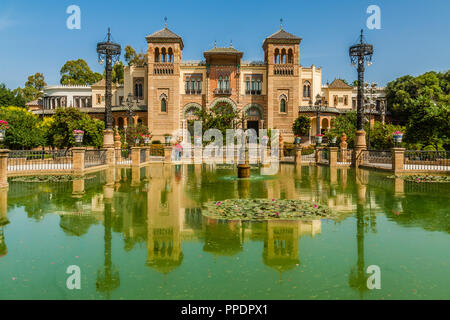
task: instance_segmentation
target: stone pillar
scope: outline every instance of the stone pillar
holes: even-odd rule
[[[132,166],[139,166],[140,164],[140,152],[141,148],[139,147],[132,147],[131,150],[131,156]]]
[[[8,215],[7,217],[8,205],[8,189],[6,188],[0,188],[0,228],[8,224],[9,224]],[[1,243],[1,238],[0,241]]]
[[[103,141],[103,148],[114,148],[114,131],[112,130],[104,130],[103,135],[104,140]]]
[[[106,164],[109,166],[114,166],[116,162],[115,155],[116,157],[115,148],[107,148],[106,151]]]
[[[284,143],[283,138],[280,133],[279,138],[279,160],[282,161],[284,160]]]
[[[75,197],[80,197],[84,195],[85,193],[85,182],[84,178],[73,179],[73,188],[72,195]]]
[[[402,172],[404,169],[404,155],[405,149],[403,148],[393,148],[391,152],[392,152],[392,170],[395,172],[393,173]]]
[[[122,152],[121,148],[117,148],[116,146],[115,151],[115,158],[116,164],[122,160]]]
[[[8,188],[7,169],[8,164],[8,160],[9,150],[2,149],[1,151],[0,149],[0,189]]]
[[[315,160],[316,164],[321,162],[321,157],[322,147],[316,147],[315,154]]]
[[[337,169],[338,171],[337,167],[331,167],[330,165],[330,185],[335,185],[339,184],[337,182]]]
[[[397,196],[403,196],[404,194],[404,179],[400,178],[395,178],[394,181],[394,194]]]
[[[172,161],[172,147],[170,146],[165,146],[164,149],[164,163],[171,163]]]
[[[133,168],[132,166],[132,177],[131,186],[134,187],[139,186],[141,182],[141,169],[138,167],[134,166]]]
[[[86,149],[84,148],[78,147],[72,149],[73,155],[73,169],[75,174],[78,175],[82,175],[84,174],[85,164],[85,153]]]
[[[355,146],[354,151],[352,157],[352,164],[357,168],[365,163],[362,156],[362,152],[366,150],[367,150],[366,141],[366,134],[364,130],[361,130],[356,132],[355,142]]]
[[[302,161],[302,147],[300,146],[296,146],[295,149],[295,161],[296,165],[301,165]]]
[[[337,167],[338,155],[338,148],[336,147],[329,147],[329,166],[332,167]]]
[[[347,137],[345,133],[343,133],[341,137],[340,149],[341,151],[340,155],[339,162],[343,162],[341,163],[347,162],[347,147],[348,149]]]

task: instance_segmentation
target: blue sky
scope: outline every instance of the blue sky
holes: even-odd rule
[[[216,39],[218,46],[229,46],[232,39],[234,47],[245,52],[244,60],[263,60],[262,44],[265,38],[278,30],[280,17],[284,19],[284,29],[303,38],[300,63],[304,66],[314,65],[323,67],[323,82],[339,77],[352,81],[356,78],[356,72],[350,65],[347,48],[357,41],[360,29],[364,27],[367,40],[375,46],[374,64],[367,70],[367,79],[383,85],[395,78],[406,74],[417,75],[430,70],[444,71],[449,69],[450,47],[449,35],[450,27],[450,0],[356,0],[274,1],[256,0],[238,1],[234,0],[220,1],[162,1],[44,0],[38,1],[0,0],[0,81],[12,88],[23,85],[28,75],[43,71],[48,84],[58,84],[60,78],[59,71],[66,60],[84,58],[94,71],[102,72],[95,51],[97,42],[104,39],[108,25],[112,28],[113,38],[124,47],[129,44],[139,51],[146,49],[145,36],[161,29],[167,15],[169,29],[182,36],[185,44],[183,60],[199,60],[203,58],[203,52],[213,46]],[[67,30],[66,25],[66,8],[73,3],[81,8],[82,30]],[[382,30],[368,30],[366,26],[367,15],[366,10],[369,5],[377,5],[381,8]]]

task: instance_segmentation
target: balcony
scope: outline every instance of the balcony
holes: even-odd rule
[[[260,90],[246,90],[246,95],[261,95],[262,93],[262,91]]]
[[[285,64],[281,64],[279,65],[275,65],[274,68],[274,75],[283,76],[293,76],[294,74],[294,65]]]
[[[232,89],[230,88],[218,88],[214,90],[214,94],[217,95],[232,95]]]
[[[174,67],[173,63],[155,63],[154,66],[154,74],[157,75],[173,75],[174,73]]]

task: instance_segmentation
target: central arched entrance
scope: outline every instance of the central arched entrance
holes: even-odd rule
[[[249,129],[254,129],[259,136],[259,131],[260,129],[264,129],[264,111],[262,107],[258,104],[249,104],[243,108],[243,112],[246,117],[246,128]]]

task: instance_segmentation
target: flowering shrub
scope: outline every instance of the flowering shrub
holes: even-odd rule
[[[324,137],[324,135],[323,134],[320,134],[316,135],[316,137]]]
[[[400,131],[396,131],[392,134],[395,136],[396,135],[402,135],[404,134]]]
[[[80,134],[84,134],[84,131],[80,130],[74,130],[74,134],[77,134],[75,135]]]
[[[0,130],[4,130],[9,129],[9,123],[7,121],[1,120],[0,121]]]

